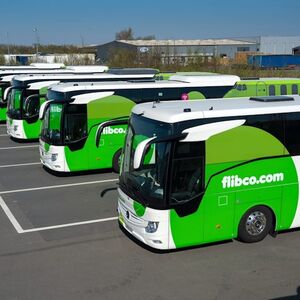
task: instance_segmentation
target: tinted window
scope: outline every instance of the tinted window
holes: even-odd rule
[[[184,143],[178,142],[175,147],[174,154],[173,164],[172,168],[171,193],[171,202],[175,204],[176,203],[187,200],[193,198],[198,195],[202,191],[203,187],[203,168],[204,160],[203,156],[204,150],[204,142]]]
[[[270,85],[269,88],[269,95],[271,96],[275,96],[275,86],[274,85]]]
[[[300,137],[299,133],[300,123],[300,113],[291,113],[285,116],[285,145],[291,155],[299,155],[300,153]]]
[[[298,94],[298,88],[297,84],[292,84],[292,94]]]
[[[87,106],[85,105],[68,105],[67,107],[66,105],[66,110],[64,122],[64,131],[65,137],[64,135],[65,142],[71,142],[79,140],[87,136]]]
[[[263,130],[271,134],[283,143],[284,139],[284,130],[282,116],[278,114],[272,114],[270,115],[261,115],[251,116],[247,117],[247,125],[262,129]]]
[[[281,85],[280,87],[280,91],[281,95],[287,95],[287,86],[285,85]]]

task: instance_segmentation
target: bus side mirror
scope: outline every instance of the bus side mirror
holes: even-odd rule
[[[96,146],[98,149],[100,142],[101,136],[105,126],[103,122],[102,124],[99,125],[96,132]]]
[[[3,102],[6,103],[8,99],[8,95],[12,89],[12,87],[9,87],[5,89],[3,96]]]
[[[39,112],[39,119],[42,120],[43,120],[45,116],[45,112],[48,107],[52,101],[53,100],[49,100],[45,102],[41,105]]]
[[[181,139],[180,142],[193,142],[204,141],[208,139],[212,136],[229,130],[240,126],[244,124],[246,120],[230,120],[232,121],[227,121],[211,123],[197,126],[185,129],[182,133],[187,134],[185,138]]]
[[[36,95],[31,95],[26,98],[24,104],[24,110],[28,117],[33,118],[38,116],[39,115],[39,111],[38,110],[30,111],[31,110],[34,108],[35,104],[37,104],[36,107],[37,108],[38,108],[40,99],[38,94],[34,94]],[[34,102],[38,102],[36,103]]]
[[[96,147],[98,148],[100,144],[101,136],[104,130],[104,128],[111,126],[124,125],[128,125],[128,119],[115,119],[117,120],[112,120],[101,123],[98,127],[96,133]]]
[[[156,140],[156,137],[152,137],[145,140],[138,144],[138,145],[135,150],[134,156],[134,160],[133,165],[134,169],[139,169],[144,156],[145,156],[146,151],[148,147],[155,138]]]

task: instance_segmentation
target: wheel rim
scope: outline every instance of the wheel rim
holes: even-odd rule
[[[266,216],[260,211],[254,211],[256,212],[252,212],[248,217],[246,223],[246,230],[250,235],[255,236],[259,235],[260,234],[265,230],[267,221]]]

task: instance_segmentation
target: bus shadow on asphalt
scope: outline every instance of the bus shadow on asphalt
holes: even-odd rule
[[[299,285],[296,291],[297,294],[296,295],[286,296],[281,297],[277,298],[273,298],[270,300],[293,300],[293,299],[297,300],[297,299],[299,300],[300,298],[300,287]]]
[[[100,174],[104,174],[113,173],[116,175],[118,174],[116,172],[115,174],[112,169],[106,169],[90,170],[84,171],[66,172],[58,172],[50,169],[43,165],[43,169],[48,173],[57,177],[73,177],[87,175]]]
[[[29,139],[31,140],[23,139],[17,139],[11,136],[10,137],[9,136],[10,140],[16,143],[21,144],[29,144],[39,142],[39,139]]]
[[[299,227],[297,228],[287,229],[277,232],[278,235],[284,234],[283,235],[288,233],[299,232],[300,232],[300,228]]]
[[[143,243],[132,235],[128,233],[124,228],[119,222],[119,227],[122,232],[132,241],[144,249],[156,254],[162,254],[175,253],[185,251],[198,249],[205,248],[209,248],[214,246],[227,244],[231,243],[235,240],[228,240],[211,243],[200,245],[185,247],[177,249],[160,250],[158,249],[153,248]]]

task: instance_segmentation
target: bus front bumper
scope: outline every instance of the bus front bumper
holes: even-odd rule
[[[25,133],[23,129],[23,121],[21,120],[9,119],[11,118],[7,117],[7,123],[6,121],[7,129],[7,134],[16,139],[27,139]]]
[[[146,208],[148,210],[143,217],[137,216],[132,206],[127,202],[130,198],[126,196],[129,199],[124,201],[124,194],[119,188],[118,210],[119,218],[119,222],[122,227],[130,234],[143,243],[151,247],[156,249],[163,250],[170,249],[169,241],[168,236],[168,222],[164,215],[163,218],[157,210],[158,214],[153,214],[153,210]],[[157,223],[159,228],[154,232],[147,232],[146,228],[148,227],[152,220],[156,221],[151,223]],[[165,215],[166,211],[163,212]]]
[[[66,168],[65,156],[64,151],[64,147],[62,146],[49,146],[49,149],[46,150],[45,143],[41,141],[40,142],[39,150],[40,152],[40,159],[42,164],[47,168],[54,171],[61,172],[69,172],[68,168]]]

